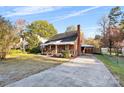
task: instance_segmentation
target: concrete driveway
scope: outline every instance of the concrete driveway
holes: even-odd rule
[[[103,63],[98,60],[92,55],[87,55],[89,56],[81,56],[71,60],[70,62],[66,63],[64,63],[54,68],[49,69],[34,75],[28,77],[16,82],[6,86],[9,87],[116,87],[120,86],[118,82],[108,70],[104,65]]]

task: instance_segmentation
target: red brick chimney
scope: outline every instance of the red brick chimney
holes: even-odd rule
[[[80,25],[77,25],[77,37],[78,35],[77,42],[77,56],[80,56],[81,54],[81,45],[80,32]]]

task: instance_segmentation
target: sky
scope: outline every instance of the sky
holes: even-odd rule
[[[58,32],[59,33],[65,32],[65,31],[67,27],[72,25],[76,25],[80,24],[81,26],[81,30],[83,31],[85,38],[93,37],[92,38],[97,34],[101,34],[100,33],[98,30],[99,27],[98,24],[102,16],[107,15],[113,6],[53,6],[55,7],[51,6],[3,6],[1,7],[0,8],[0,15],[1,15],[7,19],[9,19],[13,24],[18,19],[25,19],[27,23],[30,23],[37,20],[46,20],[54,25]],[[124,7],[121,7],[122,10],[124,10]]]

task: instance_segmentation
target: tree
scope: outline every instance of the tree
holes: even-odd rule
[[[116,53],[118,56],[118,51],[121,47],[121,43],[124,38],[124,32],[123,34],[124,24],[123,26],[124,22],[124,15],[122,15],[122,12],[120,7],[115,7],[111,9],[108,15],[109,16],[105,16],[107,17],[105,18],[106,17],[102,18],[100,25],[102,27],[99,27],[103,30],[101,30],[102,34],[101,32],[102,36],[101,34],[102,39],[101,37],[102,46],[105,47],[109,47],[110,53],[111,56],[112,48],[117,51]]]
[[[101,29],[100,29],[102,37],[101,39],[102,45],[102,46],[107,47],[109,47],[110,51],[110,56],[111,54],[112,48],[116,45],[114,44],[116,40],[116,43],[119,39],[120,41],[120,37],[117,36],[120,34],[118,27],[119,28],[118,26],[120,22],[120,17],[122,13],[120,7],[115,7],[111,9],[109,14],[106,16],[102,17],[102,18],[99,24]],[[117,34],[112,34],[115,33]]]
[[[107,30],[109,21],[108,16],[104,16],[99,20],[101,21],[97,24],[100,26],[99,30],[101,33],[101,46],[103,47],[107,47],[108,45],[108,41],[106,37]]]
[[[85,44],[92,45],[93,45],[97,48],[101,47],[100,46],[100,40],[99,39],[89,38],[85,40]]]
[[[44,38],[48,39],[55,35],[57,32],[57,31],[52,24],[51,24],[46,21],[38,20],[39,21],[35,21],[30,24],[27,26],[27,30],[24,34],[25,37],[27,42],[28,42],[28,51],[32,53],[38,53],[40,48],[39,49],[39,44],[43,41],[39,41],[42,39],[40,38]]]
[[[103,16],[98,24],[100,27],[99,31],[100,31],[102,36],[104,37],[106,33],[108,26],[109,20],[107,16]]]
[[[39,20],[37,21],[35,21],[31,23],[31,24],[27,26],[28,30],[29,30],[34,34],[36,34],[41,37],[48,38],[49,38],[55,35],[56,33],[57,35],[57,31],[54,27],[53,24],[48,23],[47,21]]]
[[[119,28],[116,26],[118,26],[120,21],[120,17],[122,13],[120,7],[116,7],[112,8],[108,16],[109,20],[108,33],[109,31],[108,35],[109,39],[108,37],[109,44],[110,54],[111,56],[111,50],[114,44],[113,40],[112,42],[112,37],[111,32],[113,31],[110,31],[114,28]]]
[[[33,53],[37,53],[38,52],[37,49],[38,51],[37,47],[39,46],[39,40],[36,34],[35,34],[31,32],[25,32],[24,34],[25,38],[28,43],[28,46],[27,51]]]
[[[121,19],[120,24],[119,24],[122,37],[123,41],[124,39],[124,12],[121,17]]]
[[[112,8],[110,11],[109,16],[108,14],[109,21],[109,25],[110,27],[114,27],[118,26],[119,22],[120,22],[120,18],[122,13],[121,8],[117,6],[117,7]]]
[[[100,40],[101,38],[101,36],[99,35],[95,35],[95,39],[94,37],[95,40]]]
[[[19,43],[21,43],[20,47],[24,53],[25,51],[25,43],[26,41],[24,36],[24,32],[26,28],[26,21],[23,19],[19,19],[17,20],[16,21],[16,26],[17,32],[20,37],[21,42]]]
[[[13,45],[19,41],[18,37],[16,33],[15,27],[12,25],[10,21],[5,19],[5,18],[0,16],[0,57],[1,61],[3,59],[5,59],[6,55],[9,51],[12,47],[13,49]]]
[[[77,31],[77,27],[73,25],[71,26],[69,26],[67,27],[65,32],[76,31]]]

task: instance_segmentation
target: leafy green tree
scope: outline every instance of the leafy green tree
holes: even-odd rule
[[[27,28],[34,34],[36,34],[40,36],[40,37],[49,38],[55,35],[56,33],[57,35],[57,31],[54,27],[53,24],[48,23],[47,21],[39,20],[37,21],[32,22],[29,26],[28,24]]]
[[[39,45],[39,40],[36,34],[35,34],[31,32],[25,32],[24,34],[25,38],[28,43],[27,51],[33,53],[35,52],[36,53],[38,49],[37,49]]]
[[[50,24],[46,21],[40,20],[38,20],[31,23],[31,24],[27,26],[27,30],[24,34],[24,38],[25,36],[27,43],[28,41],[28,49],[27,50],[32,53],[38,53],[40,49],[39,46],[39,44],[43,41],[40,41],[40,38],[44,38],[48,39],[55,35],[57,32],[57,31],[52,24]]]
[[[92,45],[94,45],[96,49],[97,48],[100,48],[100,39],[88,38],[86,39],[85,40],[85,44]]]
[[[112,8],[108,16],[109,20],[109,26],[112,26],[110,27],[114,26],[118,26],[119,21],[120,23],[120,18],[122,13],[121,9],[118,5],[117,7]]]
[[[13,48],[13,47],[19,40],[18,36],[17,36],[15,28],[11,23],[10,21],[5,19],[5,18],[0,16],[0,58],[1,60],[5,58],[10,49]]]

